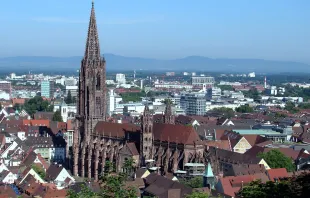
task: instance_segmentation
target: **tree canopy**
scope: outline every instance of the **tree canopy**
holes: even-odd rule
[[[65,101],[68,105],[69,104],[73,103],[73,99],[71,93],[71,92],[69,89],[66,99],[65,97]]]
[[[188,187],[193,188],[202,188],[203,186],[203,177],[194,177],[190,179],[181,179],[180,182],[181,183]]]
[[[237,108],[236,109],[237,112],[244,113],[249,113],[254,112],[254,109],[248,105],[243,105]]]
[[[289,178],[276,182],[269,181],[265,183],[263,183],[259,180],[254,181],[250,183],[251,184],[245,186],[239,191],[238,196],[238,197],[247,198],[288,198],[292,197],[296,198],[301,197],[309,197],[310,187],[310,174],[304,174],[297,176],[298,177]]]
[[[38,165],[33,164],[31,167],[43,180],[45,178],[46,174],[44,169]]]
[[[211,111],[222,114],[223,117],[226,118],[230,118],[234,117],[235,113],[233,109],[224,107],[220,107],[222,108],[215,108]]]
[[[270,167],[271,168],[286,168],[288,172],[291,172],[296,170],[296,168],[292,161],[292,159],[286,156],[277,149],[273,149],[266,153],[260,153],[259,152],[258,157],[263,158]]]
[[[207,193],[203,192],[194,192],[188,195],[186,195],[186,198],[209,198],[209,195]]]
[[[259,93],[257,89],[250,89],[249,91],[245,91],[243,92],[246,97],[251,98],[252,98],[257,101],[257,100],[261,99],[260,93]]]
[[[35,96],[35,97],[30,99],[26,101],[24,105],[24,109],[31,115],[37,112],[38,111],[43,111],[52,112],[53,110],[53,105],[49,104],[50,103],[46,100],[42,100],[44,99],[40,96]]]
[[[299,111],[299,110],[295,105],[293,102],[287,102],[284,109],[290,112],[291,113],[298,113]]]
[[[60,110],[57,110],[54,114],[52,118],[52,121],[63,122],[63,121]]]

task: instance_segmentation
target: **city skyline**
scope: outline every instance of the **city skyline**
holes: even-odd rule
[[[254,58],[274,60],[289,60],[310,63],[310,59],[306,52],[310,45],[310,39],[306,38],[310,33],[310,29],[306,20],[310,14],[306,12],[308,1],[299,1],[294,3],[290,1],[260,1],[259,3],[242,1],[235,2],[221,1],[214,2],[210,1],[196,1],[196,4],[189,4],[184,1],[153,1],[149,2],[139,1],[127,2],[119,1],[107,2],[95,0],[97,12],[98,26],[102,53],[111,53],[125,56],[164,59],[171,59],[194,55],[216,58]],[[0,41],[3,47],[0,51],[0,57],[15,56],[82,56],[85,45],[85,26],[89,21],[89,10],[91,6],[91,1],[71,0],[65,2],[55,1],[47,1],[43,4],[37,0],[31,0],[26,2],[6,1],[0,9],[0,20],[6,28],[0,32]]]

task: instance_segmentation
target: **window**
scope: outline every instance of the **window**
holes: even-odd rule
[[[101,77],[99,73],[98,73],[96,77],[96,90],[100,90],[101,88]]]

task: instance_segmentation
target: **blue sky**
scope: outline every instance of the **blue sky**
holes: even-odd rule
[[[162,59],[171,59],[194,55],[206,56],[213,58],[259,58],[275,60],[292,60],[310,63],[310,0],[304,0],[204,0],[107,0],[95,0],[96,13],[100,37],[102,53],[112,53],[125,56],[146,57]],[[7,0],[1,2],[0,11],[0,57],[13,56],[72,56],[83,55],[91,5],[91,0]]]

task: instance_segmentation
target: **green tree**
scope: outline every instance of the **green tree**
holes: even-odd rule
[[[57,110],[54,114],[52,118],[52,121],[63,122],[63,121],[60,110]]]
[[[125,180],[126,176],[121,174],[119,175],[114,175],[106,174],[102,179],[103,184],[101,190],[101,191],[99,194],[100,197],[111,198],[115,197],[116,198],[122,198],[124,197],[129,198],[133,198],[137,197],[137,193],[136,189],[130,186],[126,186],[125,184]]]
[[[47,111],[52,112],[53,110],[53,106],[46,100],[42,100],[44,99],[40,96],[35,96],[35,97],[30,99],[26,101],[24,105],[24,109],[31,115],[38,111]]]
[[[68,192],[67,197],[70,198],[92,198],[99,197],[97,193],[91,191],[86,185],[82,184],[81,187],[81,191],[77,193],[70,189]]]
[[[284,109],[290,112],[291,113],[298,113],[299,111],[299,109],[294,106],[296,105],[292,102],[287,102]]]
[[[194,177],[190,179],[181,179],[180,182],[181,183],[188,187],[193,188],[202,188],[203,186],[203,177],[202,177],[196,176],[198,177]]]
[[[248,91],[243,92],[246,97],[251,98],[252,98],[256,101],[261,99],[261,98],[260,94],[256,88],[255,89],[251,89]]]
[[[236,109],[237,112],[242,113],[249,113],[254,112],[254,109],[248,105],[243,105],[237,108]]]
[[[292,159],[286,156],[277,149],[273,149],[266,153],[260,153],[259,152],[258,157],[263,158],[270,167],[271,168],[286,168],[288,172],[291,172],[296,170],[296,168],[294,164],[293,163]]]
[[[226,90],[229,91],[233,91],[233,87],[230,85],[217,85],[217,87],[219,87],[222,91]]]
[[[209,195],[207,193],[203,192],[194,192],[188,195],[186,195],[186,198],[209,198]]]
[[[234,117],[235,113],[233,109],[224,107],[220,107],[222,108],[215,108],[211,111],[221,114],[223,114],[221,115],[225,118],[230,118]]]
[[[129,175],[131,174],[134,168],[134,163],[135,163],[133,159],[134,158],[128,158],[130,159],[126,159],[124,163],[123,168],[126,174]]]
[[[73,99],[71,93],[71,92],[69,89],[67,96],[65,100],[66,103],[69,104],[73,103]]]
[[[31,168],[43,179],[44,179],[46,175],[45,170],[41,167],[37,165],[33,164],[32,164]]]

